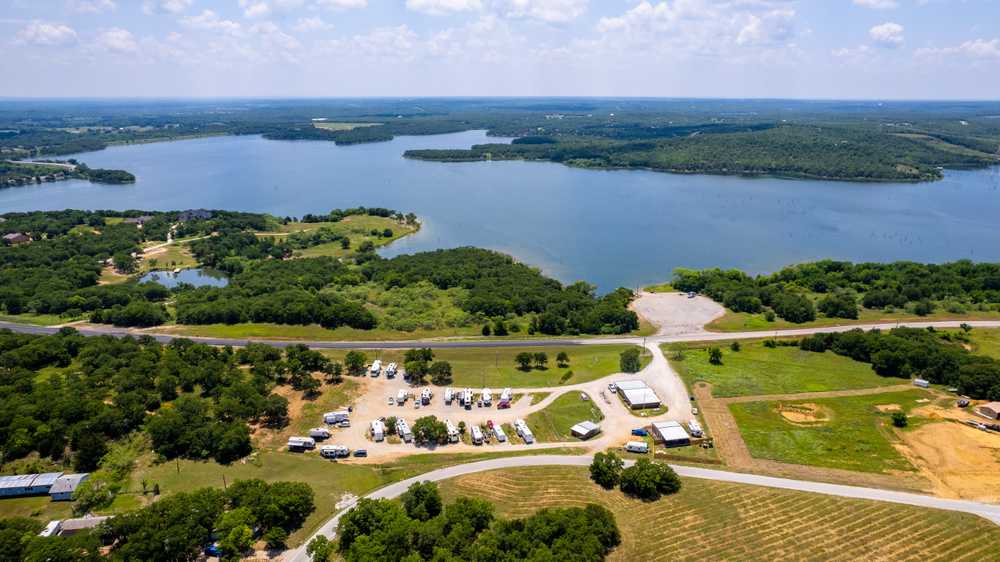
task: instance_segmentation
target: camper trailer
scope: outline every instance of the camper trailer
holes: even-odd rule
[[[512,399],[512,392],[511,388],[504,388],[501,393],[499,399],[499,405],[505,404],[509,406]]]
[[[385,428],[384,423],[380,420],[373,420],[370,427],[372,439],[377,442],[380,442],[384,440]]]
[[[319,427],[317,428],[311,428],[309,431],[309,436],[315,440],[323,440],[327,439],[331,437],[331,432],[326,428]]]
[[[407,396],[407,394],[405,390],[401,389],[397,392],[396,401],[398,405],[402,405],[406,402]]]
[[[398,418],[396,422],[396,430],[397,434],[404,442],[408,443],[413,441],[413,435],[411,430],[409,426],[406,421],[402,418]]]
[[[428,388],[423,388],[420,395],[420,400],[422,405],[429,405],[431,400],[432,394],[431,390]]]
[[[518,434],[521,438],[526,444],[532,444],[534,441],[534,437],[526,423],[521,419],[517,419],[514,423],[514,427]]]
[[[690,435],[694,437],[702,437],[704,434],[703,430],[699,423],[695,420],[690,420],[687,425],[688,425]]]
[[[473,401],[473,393],[471,388],[467,388],[463,391],[462,404],[466,410],[471,410],[472,405]]]
[[[385,371],[385,374],[388,379],[396,378],[395,377],[398,371],[398,365],[393,362],[388,365]]]
[[[491,405],[492,401],[491,389],[485,387],[482,391],[482,399],[483,405],[487,407]]]
[[[471,425],[471,436],[473,445],[479,445],[483,444],[484,438],[483,433],[481,429],[478,425]]]
[[[350,412],[346,410],[342,410],[340,411],[328,412],[324,414],[323,418],[325,423],[329,425],[337,425],[344,421],[348,421],[349,419]]]
[[[453,401],[454,397],[454,391],[450,388],[446,388],[444,394],[444,400],[446,405],[451,405]]]
[[[643,441],[630,441],[626,443],[625,448],[626,451],[634,453],[644,454],[648,453],[649,449],[648,444]]]
[[[495,424],[492,429],[495,436],[498,442],[507,442],[507,437],[500,424]]]
[[[289,437],[287,445],[289,451],[300,452],[313,449],[316,447],[315,440],[309,437]]]
[[[376,359],[372,364],[370,368],[370,373],[372,377],[378,377],[381,372],[382,368],[382,364],[380,360]]]
[[[457,443],[459,440],[459,433],[457,429],[450,420],[445,420],[445,423],[447,430],[448,439],[450,443]]]
[[[351,452],[348,447],[337,445],[327,445],[320,448],[320,455],[324,458],[332,459],[339,458],[347,458]]]

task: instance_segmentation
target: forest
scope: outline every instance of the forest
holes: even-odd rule
[[[773,274],[752,277],[740,271],[715,269],[701,270],[677,269],[671,284],[679,290],[703,293],[735,312],[759,313],[768,311],[786,320],[799,323],[814,320],[818,311],[830,318],[858,319],[860,307],[882,310],[907,310],[922,316],[930,314],[940,307],[957,314],[974,309],[1000,310],[1000,264],[975,262],[964,260],[942,264],[924,264],[908,262],[854,264],[842,261],[826,260],[787,267]]]
[[[0,160],[0,188],[11,187],[41,181],[52,181],[58,178],[65,179],[80,178],[96,183],[115,184],[121,184],[134,183],[135,177],[130,173],[123,170],[99,169],[90,168],[85,164],[72,161],[76,168],[72,169],[61,167],[47,166],[43,163],[36,164],[32,163],[4,161]]]

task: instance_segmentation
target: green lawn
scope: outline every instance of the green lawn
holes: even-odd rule
[[[50,326],[57,325],[81,319],[80,317],[71,318],[63,317],[58,315],[46,314],[25,313],[17,315],[0,315],[0,321],[22,324],[30,324],[46,326]]]
[[[975,328],[969,334],[972,340],[973,353],[989,356],[1000,360],[1000,330],[996,329],[987,329]]]
[[[598,422],[604,418],[601,412],[593,403],[593,399],[581,400],[580,392],[572,391],[563,394],[558,397],[548,406],[540,411],[530,414],[525,420],[537,441],[542,442],[555,442],[570,441],[576,439],[571,435],[570,428],[577,423],[588,420]]]
[[[924,390],[915,389],[908,391],[875,395],[821,399],[799,402],[755,402],[731,404],[730,409],[753,457],[791,463],[867,472],[911,471],[913,467],[890,443],[890,413],[877,411],[876,406],[896,404],[905,412],[917,406],[917,399],[928,399],[932,396]],[[779,406],[787,408],[803,404],[815,405],[826,416],[826,421],[820,423],[791,423],[778,411]]]
[[[646,287],[642,290],[653,293],[665,293],[678,292],[670,283],[662,283],[660,284],[654,285]]]
[[[183,269],[197,267],[198,263],[190,251],[186,244],[178,244],[174,243],[165,247],[163,252],[152,254],[141,262],[141,269],[139,274],[154,270],[172,270],[176,268]]]
[[[739,352],[734,352],[726,345],[717,345],[723,352],[723,365],[711,365],[708,360],[708,346],[690,346],[685,349],[683,361],[674,359],[672,354],[678,347],[665,345],[663,348],[672,365],[690,387],[698,380],[712,383],[714,397],[750,396],[768,394],[782,394],[800,392],[813,392],[898,385],[905,383],[904,379],[878,376],[869,365],[830,352],[820,353],[803,351],[796,347],[767,348],[760,342],[743,342]]]
[[[373,341],[414,340],[450,337],[473,337],[481,334],[478,327],[449,328],[437,330],[415,330],[411,332],[384,329],[362,330],[345,327],[330,330],[318,325],[284,325],[264,323],[243,323],[245,324],[172,325],[166,331],[178,335],[225,338],[266,338],[284,340]]]
[[[18,498],[6,498],[0,499],[0,519],[15,517],[33,517],[44,523],[54,519],[64,519],[72,516],[72,502],[53,502],[48,495],[41,496]]]
[[[455,387],[469,386],[476,388],[529,388],[579,384],[619,372],[619,357],[621,352],[631,346],[621,345],[588,345],[565,347],[451,348],[434,350],[435,359],[451,362]],[[545,352],[549,360],[549,367],[543,370],[535,369],[523,371],[518,368],[514,359],[519,352]],[[395,362],[402,364],[405,350],[365,351],[369,361],[379,358],[386,362]],[[555,362],[556,357],[560,351],[566,351],[570,360],[567,367],[561,369]],[[323,350],[325,354],[337,360],[342,360],[348,350]],[[644,367],[650,360],[648,355],[642,358]],[[564,376],[570,372],[571,376],[564,380]]]
[[[416,232],[419,228],[419,224],[414,225],[402,224],[391,218],[363,215],[347,217],[338,222],[305,223],[297,222],[289,223],[280,227],[279,236],[295,232],[307,232],[324,228],[330,229],[336,233],[345,235],[349,238],[351,243],[349,249],[343,249],[340,242],[327,243],[296,251],[296,255],[302,257],[314,257],[323,256],[344,257],[349,255],[365,241],[370,241],[377,247],[385,246],[396,240]],[[375,230],[380,233],[389,228],[393,233],[392,237],[373,236],[370,231]],[[262,235],[273,236],[273,233],[258,233]]]
[[[707,330],[721,332],[764,331],[857,324],[884,323],[903,321],[959,321],[1000,319],[1000,312],[970,311],[964,314],[949,313],[939,307],[940,311],[926,316],[918,316],[902,310],[890,313],[884,311],[861,308],[859,318],[855,320],[817,316],[816,321],[799,324],[792,323],[779,318],[769,323],[762,314],[737,313],[727,309],[723,316],[705,326]]]

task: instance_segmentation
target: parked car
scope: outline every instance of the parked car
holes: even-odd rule
[[[387,400],[387,405],[391,405],[390,406],[395,404],[395,401],[393,397],[391,396],[389,396]]]
[[[963,408],[967,407],[970,403],[971,402],[967,399],[961,399],[957,401],[957,407],[962,408]]]
[[[634,436],[644,436],[642,437],[648,436],[648,431],[643,428],[632,429],[631,434]]]
[[[583,401],[587,401],[589,400],[589,396],[585,393],[581,392],[580,395],[580,399]]]
[[[611,383],[609,383],[608,388],[610,392],[615,393],[617,392],[617,385],[613,382]]]
[[[338,427],[343,428],[347,428],[351,427],[350,421],[348,420],[344,420],[340,422],[339,421]]]
[[[498,405],[498,409],[509,409],[511,406],[510,402],[506,401],[501,401]]]
[[[367,451],[363,449],[359,449],[354,451],[354,457],[367,457]]]
[[[696,297],[696,293],[694,292],[688,292],[687,294],[687,298],[692,299]]]

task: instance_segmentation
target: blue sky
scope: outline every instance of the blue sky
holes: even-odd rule
[[[3,0],[0,24],[1,97],[76,96],[410,96],[523,95],[929,99],[997,99],[1000,88],[1000,0]]]

